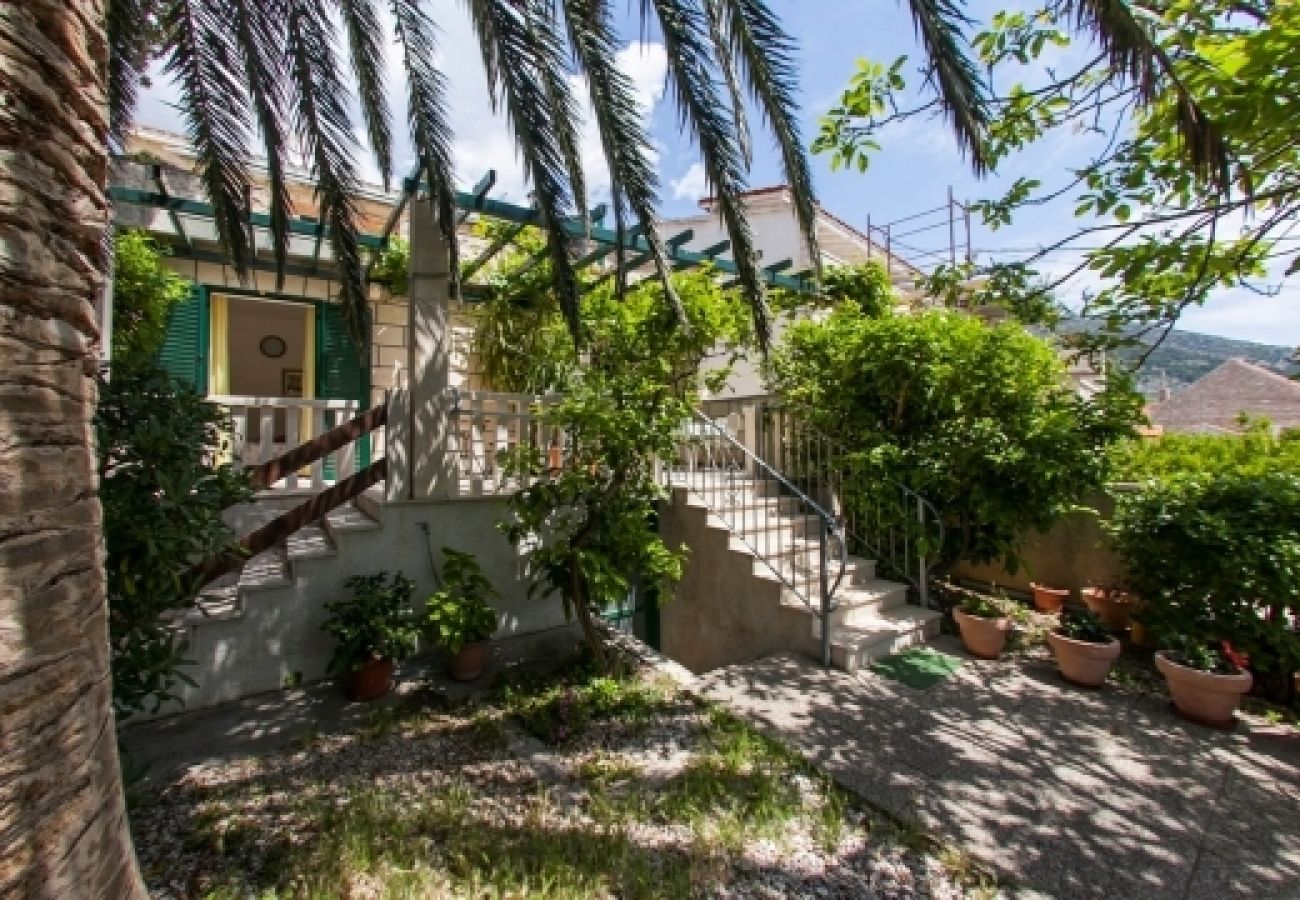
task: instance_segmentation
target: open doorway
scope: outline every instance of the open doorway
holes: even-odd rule
[[[213,294],[212,393],[288,402],[274,412],[272,443],[285,445],[287,432],[286,418],[293,400],[314,397],[315,326],[313,305]],[[257,445],[262,442],[260,417],[254,416],[248,424],[247,442]]]

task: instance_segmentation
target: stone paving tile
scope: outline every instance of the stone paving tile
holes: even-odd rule
[[[1300,897],[1300,741],[1207,730],[1178,719],[1163,701],[1107,687],[1095,692],[1073,688],[1044,663],[966,661],[958,672],[928,691],[918,691],[865,672],[854,676],[824,671],[810,661],[784,655],[712,673],[701,680],[705,693],[783,738],[867,799],[932,831],[1001,871],[1024,893],[1071,898]]]

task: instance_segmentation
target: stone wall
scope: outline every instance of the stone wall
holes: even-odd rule
[[[1093,585],[1120,585],[1125,581],[1124,569],[1101,525],[1114,513],[1114,502],[1107,494],[1088,499],[1086,508],[1066,513],[1047,532],[1030,533],[1024,537],[1021,567],[1014,575],[998,564],[960,563],[953,571],[953,577],[994,584],[1011,589],[1028,591],[1031,581],[1078,592],[1081,587]]]

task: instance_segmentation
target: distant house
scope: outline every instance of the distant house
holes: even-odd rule
[[[1242,431],[1241,420],[1243,415],[1270,420],[1275,431],[1300,427],[1300,384],[1264,367],[1239,359],[1230,359],[1192,384],[1151,405],[1147,411],[1153,425],[1168,433],[1230,433]]]

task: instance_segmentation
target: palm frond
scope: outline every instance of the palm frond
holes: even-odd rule
[[[1094,36],[1108,56],[1112,70],[1125,75],[1137,88],[1142,99],[1149,103],[1155,99],[1162,85],[1170,87],[1175,93],[1177,125],[1189,158],[1196,170],[1223,187],[1230,183],[1230,153],[1222,134],[1179,80],[1169,57],[1153,36],[1134,15],[1131,5],[1125,0],[1064,0],[1063,11],[1074,16],[1076,26]]]
[[[347,40],[353,71],[356,78],[361,111],[371,149],[385,189],[389,190],[392,180],[392,138],[383,73],[384,57],[383,42],[384,36],[374,0],[337,0]]]
[[[817,242],[815,194],[805,146],[798,123],[799,107],[795,92],[798,81],[797,46],[782,28],[778,19],[763,0],[707,0],[712,8],[725,7],[725,28],[731,51],[744,65],[751,94],[773,132],[780,150],[786,180],[790,187],[799,224],[814,266],[820,271],[820,254]]]
[[[169,49],[165,71],[175,79],[180,89],[187,136],[196,153],[201,179],[213,208],[217,233],[236,270],[245,272],[250,258],[247,198],[249,183],[247,174],[248,102],[240,71],[241,57],[234,32],[229,27],[227,6],[220,0],[174,0],[163,22],[166,43]]]
[[[486,70],[497,79],[492,93],[495,105],[504,108],[521,154],[525,176],[532,182],[536,204],[544,225],[557,299],[576,342],[582,340],[579,312],[580,287],[569,252],[563,224],[571,209],[569,178],[565,155],[556,136],[556,125],[546,85],[548,77],[539,69],[561,57],[563,47],[549,46],[557,40],[553,29],[540,27],[530,19],[546,13],[534,0],[468,0]]]
[[[588,198],[580,144],[581,111],[570,87],[564,56],[565,47],[563,37],[557,30],[559,25],[554,6],[545,0],[533,0],[527,20],[530,29],[542,32],[534,35],[534,45],[541,52],[554,54],[553,58],[537,59],[537,67],[544,84],[551,108],[550,113],[556,128],[556,137],[568,170],[573,202],[586,227],[587,222]]]
[[[448,249],[453,295],[458,291],[459,257],[456,233],[456,208],[451,126],[446,97],[446,79],[435,64],[436,48],[434,25],[418,0],[391,0],[391,9],[395,20],[398,40],[402,48],[408,84],[407,108],[409,129],[423,172],[436,199],[439,228]]]
[[[730,21],[724,21],[724,15],[731,10],[724,10],[722,0],[705,0],[705,8],[716,59],[724,75],[730,96],[737,134],[746,166],[752,165],[752,139],[738,67],[741,55],[735,52],[732,41],[734,30]]]
[[[941,107],[951,120],[960,148],[970,155],[975,171],[980,174],[987,169],[987,160],[983,150],[983,136],[990,120],[986,85],[974,60],[969,53],[969,42],[963,30],[973,23],[963,11],[959,0],[908,0],[916,30],[929,60],[929,78],[937,90]]]
[[[268,172],[270,231],[277,270],[277,288],[282,287],[289,242],[289,221],[292,209],[285,173],[284,159],[286,148],[287,124],[284,106],[284,88],[286,77],[283,48],[286,42],[283,0],[232,0],[233,27],[238,42],[247,89],[262,141]]]
[[[653,160],[649,138],[630,78],[617,65],[618,40],[608,0],[563,0],[570,43],[585,75],[603,151],[611,172],[611,195],[618,241],[616,246],[617,290],[620,296],[626,291],[625,244],[627,212],[631,211],[640,222],[668,301],[680,323],[686,324],[685,313],[671,281],[669,263],[659,230],[656,209],[658,203],[659,181]]]
[[[758,262],[758,254],[742,196],[746,186],[746,166],[738,143],[734,138],[727,105],[718,94],[716,66],[711,55],[712,44],[705,15],[696,4],[687,0],[642,0],[652,4],[660,24],[669,66],[670,81],[682,124],[689,129],[697,141],[718,210],[731,240],[739,285],[751,307],[757,340],[765,350],[770,344],[771,328],[764,281]]]
[[[297,138],[309,162],[320,207],[320,219],[329,229],[330,243],[341,284],[341,309],[346,325],[359,346],[368,347],[369,310],[355,218],[354,199],[358,186],[354,162],[359,148],[351,128],[347,88],[339,76],[339,68],[324,0],[287,0],[286,34]]]
[[[159,5],[158,0],[109,0],[105,14],[106,33],[109,49],[107,84],[109,108],[110,140],[114,147],[122,147],[134,109],[142,76],[148,64],[152,38]]]

